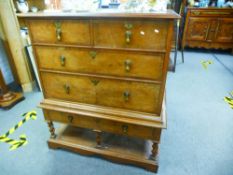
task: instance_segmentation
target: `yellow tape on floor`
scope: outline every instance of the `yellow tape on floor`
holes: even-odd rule
[[[206,61],[201,61],[201,63],[204,69],[207,70],[209,65],[213,64],[213,61],[208,60]]]
[[[229,97],[225,97],[224,100],[225,101],[229,104],[232,109],[233,109],[233,99]]]
[[[20,136],[19,140],[16,140],[8,138],[9,135],[12,134],[20,127],[26,122],[30,119],[35,120],[36,120],[37,116],[36,111],[32,111],[24,114],[23,113],[24,119],[19,122],[18,124],[13,127],[7,132],[3,135],[0,136],[0,142],[3,142],[11,145],[10,148],[10,150],[14,150],[18,148],[27,144],[28,143],[26,137],[26,135],[25,134],[21,135]]]

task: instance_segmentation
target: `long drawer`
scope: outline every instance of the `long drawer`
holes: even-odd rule
[[[162,78],[162,71],[163,67],[164,55],[162,54],[145,53],[137,52],[121,52],[102,50],[81,49],[73,48],[60,47],[56,47],[34,46],[38,60],[39,68],[75,72],[90,73],[99,74],[112,75],[124,77],[146,78],[149,79],[156,79],[158,80]]]
[[[166,45],[168,29],[168,25],[167,21],[157,20],[146,20],[142,21],[134,20],[110,20],[105,19],[105,20],[93,20],[94,26],[94,45],[100,47],[123,48],[132,48],[143,49],[162,50],[166,50]]]
[[[41,72],[41,77],[44,87],[45,98],[50,98],[59,99],[77,102],[83,103],[94,104],[103,106],[107,106],[132,110],[155,113],[160,113],[159,107],[159,101],[160,85],[151,83],[138,82],[130,81],[122,81],[110,79],[92,77],[82,76],[78,76],[55,73]]]
[[[147,139],[151,139],[151,140],[159,142],[161,133],[161,128],[155,128],[125,123],[102,119],[94,118],[80,115],[76,115],[68,113],[61,112],[48,110],[43,110],[45,119],[51,121],[59,122],[76,126],[86,128],[90,128],[90,129],[103,131],[118,134],[125,135]]]
[[[89,20],[57,20],[28,20],[27,22],[29,26],[29,30],[31,35],[32,42],[35,43],[63,44],[84,45],[91,45],[90,27],[90,23]]]

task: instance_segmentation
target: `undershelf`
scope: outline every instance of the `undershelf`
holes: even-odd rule
[[[55,139],[49,139],[48,142],[49,147],[54,149],[61,148],[67,149],[84,155],[95,156],[99,156],[112,161],[127,164],[139,166],[144,168],[150,171],[156,172],[158,168],[157,161],[149,159],[152,147],[152,142],[134,138],[123,136],[106,133],[102,133],[101,140],[102,144],[101,147],[97,147],[96,142],[96,136],[95,132],[87,129],[83,129],[75,127],[69,126],[64,125]]]

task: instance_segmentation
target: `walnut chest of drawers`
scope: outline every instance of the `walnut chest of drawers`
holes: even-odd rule
[[[51,133],[51,137],[48,142],[50,148],[66,148],[82,154],[93,155],[99,155],[113,161],[141,166],[155,172],[158,167],[157,156],[161,133],[162,129],[166,127],[164,93],[174,21],[180,17],[171,10],[165,13],[106,13],[102,12],[73,14],[45,14],[41,13],[29,14],[19,14],[18,18],[25,21],[28,27],[33,47],[45,99],[40,104]],[[56,133],[52,122],[57,122],[66,124],[60,132]],[[142,151],[134,145],[141,145]]]

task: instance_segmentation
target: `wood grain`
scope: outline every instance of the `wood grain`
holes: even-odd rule
[[[90,117],[96,118],[99,119],[104,119],[113,121],[126,123],[130,124],[134,124],[142,126],[146,126],[154,128],[159,128],[163,129],[167,127],[166,126],[167,120],[166,122],[165,101],[163,104],[161,115],[154,115],[149,113],[145,113],[136,111],[132,111],[125,109],[120,109],[109,107],[92,105],[80,103],[75,102],[75,103],[63,101],[62,100],[50,99],[46,99],[40,103],[39,107],[46,110],[53,111],[58,111],[64,113],[69,113],[75,115]],[[46,113],[45,115],[49,116]]]
[[[134,13],[130,14],[122,13],[108,13],[104,12],[92,13],[62,14],[47,14],[41,13],[29,14],[18,14],[19,19],[24,19],[29,26],[30,33],[40,75],[43,86],[43,90],[45,98],[39,105],[43,110],[46,121],[54,121],[84,128],[88,128],[92,131],[101,132],[101,136],[94,133],[94,137],[89,141],[83,139],[82,135],[76,135],[75,132],[67,132],[66,136],[59,136],[55,139],[50,139],[48,143],[51,148],[67,148],[82,153],[90,155],[94,154],[101,155],[108,159],[115,160],[125,163],[129,163],[155,170],[159,167],[150,158],[156,159],[158,156],[158,150],[157,143],[159,143],[162,129],[166,128],[166,117],[164,96],[167,72],[173,32],[174,20],[180,17],[172,11],[164,13]],[[142,151],[134,151],[134,147],[128,145],[127,148],[123,148],[116,142],[120,141],[120,135],[152,140],[154,144],[153,148],[151,142],[147,156],[143,155]],[[103,136],[105,132],[113,133],[119,136],[112,145],[113,149],[107,150],[104,145],[106,141],[105,137]],[[54,24],[57,20],[61,24],[59,31]],[[61,36],[56,34],[61,32]],[[75,134],[75,138],[71,135]],[[130,154],[133,152],[137,154]]]
[[[139,125],[120,122],[116,122],[111,120],[101,119],[79,115],[77,115],[70,113],[59,112],[50,110],[44,110],[44,115],[46,120],[51,121],[68,124],[71,125],[83,128],[87,128],[95,130],[103,131],[121,135],[136,137],[152,140],[157,142],[158,143],[160,142],[161,130],[161,128],[157,128],[142,126]],[[128,129],[124,130],[124,127]],[[72,120],[69,119],[72,118]]]
[[[168,24],[166,21],[156,20],[148,20],[141,21],[135,20],[137,21],[131,20],[95,20],[94,23],[94,35],[95,39],[94,40],[94,44],[95,46],[115,48],[132,48],[151,49],[164,50],[166,47],[166,38],[167,34]],[[130,31],[132,34],[131,38],[129,43],[126,43],[126,31]],[[126,29],[124,24],[128,24],[132,25],[132,29]],[[107,28],[106,27],[106,26],[112,26]]]
[[[31,33],[31,37],[33,44],[34,42],[43,43],[61,43],[65,44],[84,45],[90,45],[91,41],[90,36],[89,25],[89,20],[65,20],[67,21],[59,20],[28,20],[27,23],[29,26],[29,31],[34,31]],[[56,31],[56,27],[55,23],[57,22],[60,23],[61,27],[61,40],[59,41],[57,40]]]
[[[58,70],[72,72],[91,73],[96,74],[109,75],[113,75],[123,77],[127,77],[142,78],[160,80],[162,75],[163,62],[164,58],[163,54],[146,53],[130,52],[119,52],[106,50],[94,49],[81,49],[61,47],[47,47],[35,46],[36,53],[37,51],[39,67],[43,69]],[[91,57],[91,52],[96,52],[96,57],[94,58]],[[126,61],[129,61],[129,71],[126,70],[127,65]],[[64,57],[63,64],[60,57]]]
[[[51,98],[60,99],[77,102],[108,106],[133,110],[143,111],[144,112],[158,113],[161,111],[158,107],[158,98],[160,89],[160,85],[142,83],[111,80],[98,78],[92,78],[73,76],[55,74],[47,73],[42,73],[42,81],[47,85],[44,87],[45,91],[45,98]],[[130,93],[129,99],[125,101],[124,95],[125,91]],[[66,92],[65,86],[69,86],[69,93]],[[97,81],[98,84],[93,83],[93,81]]]

